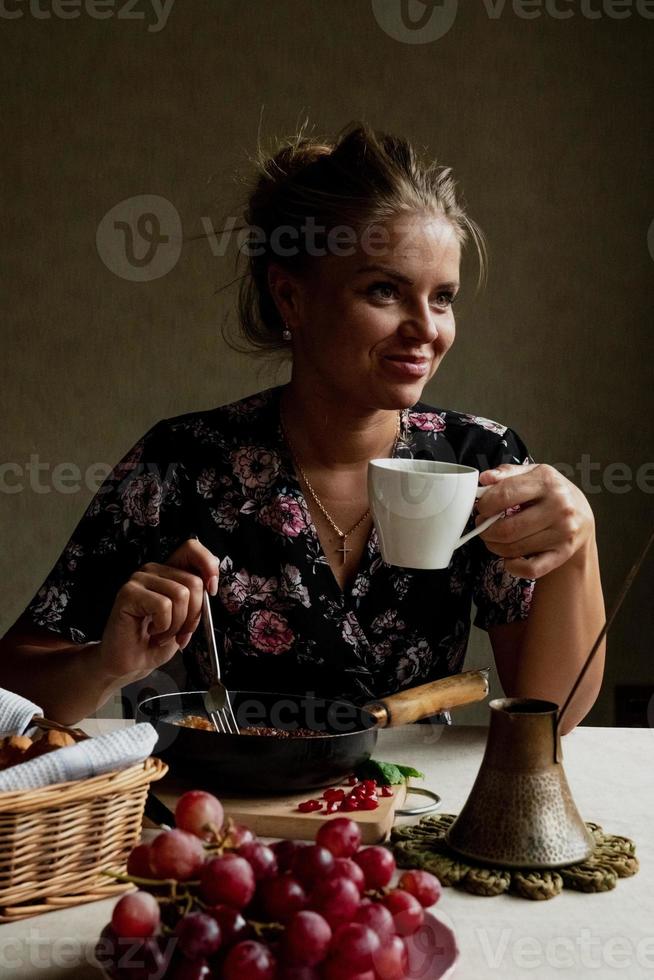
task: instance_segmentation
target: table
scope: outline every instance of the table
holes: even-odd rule
[[[564,767],[575,800],[583,818],[597,822],[609,832],[628,836],[635,840],[641,869],[635,877],[621,880],[612,892],[588,895],[567,891],[547,902],[533,902],[507,895],[485,898],[446,888],[437,910],[455,931],[462,954],[455,980],[574,978],[641,980],[654,977],[654,781],[653,776],[654,730],[581,727],[563,738]],[[102,975],[93,964],[92,949],[100,930],[108,920],[115,900],[107,900],[0,926],[0,977],[15,980],[94,980]],[[376,753],[377,758],[413,765],[426,774],[424,785],[442,796],[442,812],[458,812],[465,801],[479,767],[487,735],[484,727],[414,725],[380,732]],[[84,725],[90,733],[121,723],[108,721]]]

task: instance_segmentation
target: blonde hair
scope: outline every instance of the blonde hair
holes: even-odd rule
[[[379,132],[362,123],[352,122],[340,132],[333,143],[304,136],[303,128],[270,156],[259,147],[255,162],[257,173],[244,213],[247,226],[257,230],[257,248],[249,250],[247,271],[240,281],[238,305],[240,328],[250,350],[265,351],[287,350],[291,344],[281,337],[284,325],[268,285],[268,266],[273,261],[299,274],[309,262],[320,261],[306,249],[307,220],[324,236],[334,229],[345,227],[360,235],[402,213],[440,214],[450,222],[462,247],[472,239],[479,259],[479,285],[483,282],[487,263],[484,236],[478,226],[469,218],[459,198],[452,168],[421,159],[407,139]],[[280,228],[291,232],[297,245],[294,255],[280,255],[270,243]]]

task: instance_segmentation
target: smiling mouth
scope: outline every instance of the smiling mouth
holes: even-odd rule
[[[429,359],[424,357],[419,357],[407,355],[387,355],[387,359],[396,362],[418,365],[420,366],[429,364]]]

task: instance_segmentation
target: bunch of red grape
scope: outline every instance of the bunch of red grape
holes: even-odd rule
[[[438,901],[442,890],[437,878],[422,870],[405,870],[394,889],[390,884],[397,866],[391,852],[382,846],[362,847],[359,824],[347,817],[336,817],[320,825],[314,844],[283,840],[266,846],[246,827],[224,822],[221,801],[203,791],[192,791],[181,796],[175,811],[176,827],[133,849],[128,860],[128,875],[141,888],[120,898],[96,948],[96,957],[111,980],[301,980],[404,980],[409,963],[405,940],[423,926],[425,909]]]

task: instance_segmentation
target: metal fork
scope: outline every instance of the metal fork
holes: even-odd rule
[[[225,734],[239,734],[239,728],[231,706],[228,692],[221,680],[220,666],[208,593],[205,589],[203,596],[202,620],[209,654],[213,663],[215,681],[203,697],[205,709],[211,720],[216,731]]]

